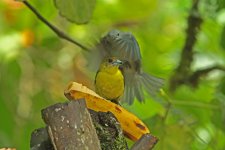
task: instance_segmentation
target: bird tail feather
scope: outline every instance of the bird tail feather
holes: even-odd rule
[[[142,84],[144,87],[147,93],[153,97],[155,97],[159,91],[160,89],[161,88],[162,88],[164,81],[162,78],[154,77],[156,76],[150,75],[148,74],[143,72],[143,73],[140,74],[142,78],[141,79]]]
[[[123,99],[130,105],[132,104],[135,98],[136,97],[139,102],[144,102],[145,100],[144,95],[144,91],[145,91],[154,98],[156,97],[158,92],[159,92],[160,88],[162,88],[164,80],[161,78],[156,77],[152,75],[150,75],[144,72],[140,72],[142,73],[137,73],[131,76],[129,76],[128,80],[125,81],[125,89]],[[126,80],[126,77],[125,78]]]

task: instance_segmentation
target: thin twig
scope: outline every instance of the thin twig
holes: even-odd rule
[[[165,123],[170,111],[171,107],[172,107],[172,103],[169,102],[166,107],[166,111],[163,117],[162,118],[163,122]]]
[[[161,95],[167,103],[165,110],[166,109],[164,116],[163,115],[162,119],[165,124],[165,122],[168,116],[170,110],[172,106],[172,103],[170,98],[167,94],[162,88],[160,91],[160,93]]]
[[[220,70],[225,72],[225,67],[218,65],[213,65],[215,66],[211,66],[200,70],[198,70],[192,73],[189,78],[188,81],[193,87],[196,87],[198,84],[200,78],[204,76],[205,76],[212,71],[216,70]]]
[[[76,41],[63,32],[53,25],[46,20],[48,19],[46,19],[31,5],[28,1],[24,0],[25,1],[21,1],[37,16],[38,20],[39,19],[45,24],[53,31],[61,38],[66,40],[78,46],[84,50],[89,51],[90,51],[90,49]]]
[[[220,106],[219,108],[219,105],[216,105],[204,103],[195,101],[187,101],[177,100],[173,100],[172,99],[171,104],[175,105],[186,106],[195,107],[202,108],[206,109],[219,110]]]

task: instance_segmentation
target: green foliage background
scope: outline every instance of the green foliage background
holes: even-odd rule
[[[106,33],[111,29],[116,28],[125,31],[130,31],[135,35],[140,45],[143,58],[143,66],[145,71],[166,79],[164,90],[167,94],[163,96],[164,102],[160,103],[153,100],[147,96],[146,101],[143,105],[136,102],[131,106],[124,106],[129,110],[142,119],[149,127],[153,135],[157,136],[160,140],[154,149],[167,150],[183,150],[187,149],[212,150],[225,150],[225,77],[223,72],[219,71],[214,71],[202,79],[198,87],[194,89],[187,86],[181,86],[173,94],[168,91],[168,80],[179,62],[181,50],[186,36],[185,31],[187,24],[187,17],[193,1],[187,0],[162,1],[148,0],[97,0],[93,15],[89,23],[82,25],[76,25],[59,16],[52,0],[33,0],[32,3],[48,20],[82,43],[88,46],[92,46]],[[18,149],[29,149],[30,134],[35,129],[44,126],[40,111],[44,108],[54,103],[66,101],[63,92],[69,81],[83,81],[83,74],[88,74],[85,65],[85,61],[82,56],[80,48],[65,41],[60,39],[47,27],[34,16],[29,9],[10,0],[2,0],[0,3],[0,147],[15,147]],[[194,48],[195,50],[194,59],[192,67],[195,70],[216,64],[225,65],[225,4],[223,0],[208,0],[200,2],[200,12],[204,21],[197,37],[197,43]],[[172,100],[172,105],[170,109],[167,108],[166,100]],[[165,115],[168,110],[168,116]]]

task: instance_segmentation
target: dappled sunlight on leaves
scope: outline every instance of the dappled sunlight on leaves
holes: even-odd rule
[[[77,18],[80,23],[89,21],[89,23],[82,25],[73,24],[60,16],[57,11],[52,0],[42,1],[30,1],[47,20],[72,37],[87,47],[94,47],[107,32],[114,28],[124,31],[132,32],[135,36],[141,49],[143,71],[165,78],[165,85],[158,99],[146,96],[145,103],[139,103],[136,99],[132,106],[122,104],[125,108],[140,118],[151,130],[152,134],[158,136],[160,140],[154,149],[167,150],[199,149],[209,150],[216,149],[221,150],[225,148],[225,105],[225,89],[224,72],[220,70],[211,72],[200,78],[196,88],[190,87],[188,83],[179,87],[171,94],[168,89],[169,80],[179,62],[182,48],[186,37],[187,19],[192,1],[186,0],[166,1],[126,0],[122,1],[116,0],[98,0],[92,12],[87,12],[89,16],[83,19]],[[16,2],[12,0],[1,0],[0,5],[0,117],[3,120],[0,125],[0,145],[9,147],[14,146],[18,149],[28,149],[31,131],[43,125],[41,118],[40,111],[49,105],[66,100],[63,93],[68,82],[73,81],[81,83],[94,91],[94,82],[95,72],[88,70],[87,65],[88,60],[80,47],[74,45],[60,38],[39,20],[35,16],[31,11],[20,2]],[[225,67],[224,38],[225,40],[224,4],[222,0],[200,2],[200,13],[203,18],[203,23],[197,37],[197,42],[194,47],[194,57],[191,67],[193,71],[217,64]],[[85,13],[86,9],[81,8],[77,10]],[[68,10],[67,14],[71,17]]]

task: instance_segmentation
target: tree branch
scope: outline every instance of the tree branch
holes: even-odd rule
[[[212,71],[217,70],[225,71],[225,67],[217,65],[213,66],[203,69],[199,70],[198,70],[192,73],[193,74],[189,76],[188,83],[190,83],[193,87],[197,87],[199,82],[199,79],[204,76],[205,76]]]
[[[171,76],[170,83],[170,90],[173,91],[180,85],[186,83],[186,81],[188,77],[191,73],[190,67],[193,60],[193,51],[194,45],[196,42],[196,37],[201,25],[203,21],[201,17],[200,16],[198,8],[199,0],[193,0],[193,2],[191,10],[187,20],[188,26],[186,32],[186,38],[184,46],[182,50],[181,58],[180,62],[178,66],[175,70],[175,73]]]
[[[188,17],[187,24],[188,22],[188,27],[186,31],[186,35],[187,35],[186,39],[182,52],[180,63],[177,69],[176,68],[177,72],[185,73],[188,73],[190,69],[191,63],[193,59],[193,51],[194,45],[196,42],[196,38],[198,30],[199,31],[201,23],[203,22],[202,18],[201,18],[199,13],[198,6],[199,0],[193,0],[193,4],[189,15]]]
[[[78,42],[73,39],[66,34],[50,23],[31,5],[27,0],[23,0],[25,1],[21,1],[37,16],[37,18],[40,20],[45,24],[53,31],[61,38],[66,40],[78,46],[84,50],[86,51],[90,51],[90,49]]]

